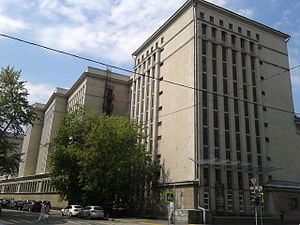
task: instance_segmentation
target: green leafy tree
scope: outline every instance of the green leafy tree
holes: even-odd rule
[[[20,160],[20,154],[17,154],[15,150],[16,146],[15,144],[9,142],[7,136],[9,133],[16,136],[24,132],[23,128],[25,125],[32,124],[37,118],[36,114],[32,108],[29,104],[27,98],[29,94],[25,86],[26,81],[20,81],[21,71],[15,71],[13,67],[2,68],[0,75],[0,163],[0,175],[7,174],[11,174],[15,172],[18,167]]]
[[[52,183],[61,194],[62,197],[72,202],[81,202],[96,203],[121,199],[127,202],[132,202],[141,193],[143,193],[144,187],[151,183],[155,174],[159,171],[158,163],[151,160],[151,156],[148,154],[142,141],[146,137],[140,132],[142,127],[127,119],[122,117],[109,117],[100,113],[90,112],[82,108],[67,115],[61,123],[56,136],[50,146],[50,162],[52,174]]]

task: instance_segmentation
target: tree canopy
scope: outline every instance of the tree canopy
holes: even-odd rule
[[[74,203],[79,203],[86,202],[90,204],[116,200],[116,198],[131,202],[145,186],[151,182],[155,173],[160,170],[157,163],[152,161],[150,157],[141,141],[146,137],[140,132],[142,127],[127,119],[122,117],[109,117],[100,113],[90,112],[82,108],[66,115],[60,125],[56,136],[49,147],[52,182],[55,188],[60,192],[62,197]]]
[[[0,75],[0,163],[0,175],[7,174],[11,174],[15,172],[18,167],[20,160],[20,155],[15,152],[16,145],[8,141],[8,134],[16,137],[18,135],[24,133],[23,127],[26,125],[31,124],[37,119],[36,115],[33,109],[29,104],[27,98],[29,94],[25,86],[26,81],[20,81],[21,71],[15,71],[13,67],[2,68]]]

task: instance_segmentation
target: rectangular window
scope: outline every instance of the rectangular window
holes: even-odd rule
[[[224,98],[224,111],[227,112],[228,112],[228,97],[226,96],[222,97]]]
[[[218,109],[218,97],[215,93],[213,96],[213,107],[214,109]]]
[[[243,87],[243,91],[244,99],[248,99],[247,90],[247,85],[244,84]]]
[[[202,97],[203,107],[207,107],[207,92],[203,92]]]
[[[238,27],[238,32],[241,33],[242,33],[242,28],[240,27]]]
[[[215,158],[219,159],[220,157],[220,149],[219,148],[215,148]]]
[[[237,82],[233,82],[234,96],[234,97],[238,97],[238,93]]]
[[[204,15],[206,15],[202,12],[200,12],[200,18],[203,19],[204,19]]]
[[[241,152],[239,151],[237,151],[237,160],[240,161],[241,161]]]
[[[236,51],[232,50],[232,64],[234,64],[235,66],[236,62]]]
[[[250,37],[251,37],[251,31],[247,30],[247,36]]]
[[[230,135],[229,131],[225,131],[225,143],[226,149],[230,149]]]
[[[226,47],[222,47],[222,61],[224,61],[224,63],[227,59],[227,48]]]
[[[260,38],[259,34],[256,34],[256,39],[259,40],[260,40]]]
[[[221,182],[221,176],[220,169],[216,169],[215,171],[216,183],[220,184]]]
[[[261,152],[260,138],[258,137],[256,137],[256,143],[257,149],[257,153],[260,154]]]
[[[209,128],[205,127],[203,129],[203,143],[204,145],[208,145],[208,129]]]
[[[252,85],[256,85],[256,76],[255,72],[251,72],[252,78]]]
[[[223,77],[227,77],[227,66],[226,62],[223,62],[222,66],[223,64]]]
[[[207,146],[204,146],[203,149],[203,157],[204,159],[208,159],[209,157],[209,150]]]
[[[224,21],[223,20],[219,20],[219,25],[223,27],[224,25]]]
[[[252,42],[250,42],[250,51],[253,52],[254,52],[254,43]]]
[[[242,67],[246,67],[246,54],[242,53]]]
[[[245,116],[249,116],[248,103],[246,102],[244,102],[244,114]]]
[[[232,77],[233,75],[233,80],[236,81],[237,81],[237,70],[235,65],[233,66],[232,67],[232,75],[233,73]]]
[[[222,41],[226,41],[226,37],[227,33],[224,31],[221,32],[222,40]]]
[[[203,40],[202,41],[202,54],[205,55],[207,54],[207,41]]]
[[[259,122],[259,120],[255,120],[255,128],[256,136],[260,136]]]
[[[207,25],[206,24],[202,24],[202,35],[206,36],[207,30]]]
[[[231,171],[228,170],[227,173],[227,184],[228,188],[232,188],[232,180]]]
[[[297,198],[294,197],[290,199],[290,209],[293,210],[298,210],[298,202]]]
[[[207,71],[206,62],[206,58],[204,55],[202,58],[202,71],[205,72]]]
[[[207,125],[208,123],[208,116],[207,109],[203,109],[203,125]]]
[[[214,23],[214,17],[212,16],[210,16],[210,22]]]
[[[224,115],[225,129],[225,130],[229,130],[229,117],[228,113],[225,113]]]
[[[217,92],[217,77],[215,76],[213,76],[213,92]]]
[[[243,83],[247,84],[245,83],[247,83],[247,79],[246,76],[247,78],[246,73],[246,69],[244,68],[242,69]]]
[[[212,44],[212,58],[216,59],[217,55],[217,45],[216,44]]]
[[[241,38],[240,42],[241,40],[241,48],[244,49],[245,47],[245,39]]]
[[[255,57],[251,57],[251,70],[255,70]]]
[[[202,85],[203,89],[207,89],[207,77],[206,73],[203,73],[202,76]]]
[[[238,185],[239,189],[243,189],[243,185],[242,172],[238,172]]]
[[[215,75],[217,75],[217,62],[214,58],[212,61],[212,73]]]
[[[239,116],[235,116],[235,131],[238,132],[240,131]]]
[[[229,29],[232,30],[233,30],[233,24],[229,23]]]
[[[217,32],[216,28],[212,27],[211,32],[212,30],[212,38],[216,38],[216,32]]]
[[[251,152],[251,144],[250,137],[248,134],[246,137],[246,142],[247,152]]]
[[[239,114],[239,107],[238,100],[236,99],[234,99],[234,112],[235,114]]]
[[[253,96],[253,101],[256,102],[257,102],[257,97],[256,88],[254,87],[252,88]]]
[[[249,118],[245,118],[245,128],[246,134],[250,134],[250,127]]]
[[[224,94],[228,94],[228,88],[227,83],[227,79],[223,79],[223,92]]]
[[[254,108],[254,117],[257,118],[258,118],[258,107],[255,103]]]
[[[215,147],[219,147],[219,133],[217,129],[215,129],[214,132],[214,143]]]
[[[236,36],[235,35],[231,35],[231,42],[232,46],[235,46],[236,40]]]
[[[240,134],[238,133],[236,133],[236,148],[237,150],[241,150],[240,136]]]

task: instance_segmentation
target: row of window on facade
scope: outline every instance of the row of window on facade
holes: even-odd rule
[[[51,185],[51,181],[49,180],[41,180],[43,181],[38,181],[26,182],[18,183],[4,184],[0,185],[0,193],[42,193],[55,192],[55,188]]]
[[[228,26],[226,28],[230,30],[238,32],[238,33],[243,34],[243,28],[239,26],[237,26],[235,27],[232,23],[228,23]],[[219,19],[219,21],[218,25],[221,27],[225,28],[224,21],[221,19]],[[215,18],[213,16],[209,16],[208,20],[206,21],[209,21],[211,23],[215,23]],[[206,16],[204,12],[200,12],[200,17],[202,20],[206,20]],[[246,30],[246,35],[249,37],[253,36],[252,35],[250,30]],[[260,40],[260,35],[256,33],[255,37],[257,39],[255,40]]]
[[[68,108],[71,112],[72,111],[76,109],[76,105],[83,105],[84,101],[85,89],[85,85],[83,85],[76,93],[71,99],[69,99],[68,104]]]

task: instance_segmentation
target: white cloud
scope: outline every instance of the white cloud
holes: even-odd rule
[[[32,104],[37,103],[41,103],[46,104],[54,90],[54,88],[47,84],[33,84],[29,82],[28,81],[25,85],[30,95],[28,97],[29,102]]]
[[[7,32],[11,32],[18,31],[22,29],[25,29],[27,26],[23,21],[15,19],[11,19],[11,18],[0,15],[0,29],[3,31]]]
[[[223,7],[227,5],[229,2],[230,4],[230,0],[207,0],[205,1],[210,2],[219,6]]]
[[[239,14],[245,17],[246,17],[250,18],[254,16],[254,10],[250,8],[243,8],[245,9],[240,9],[236,12]]]

